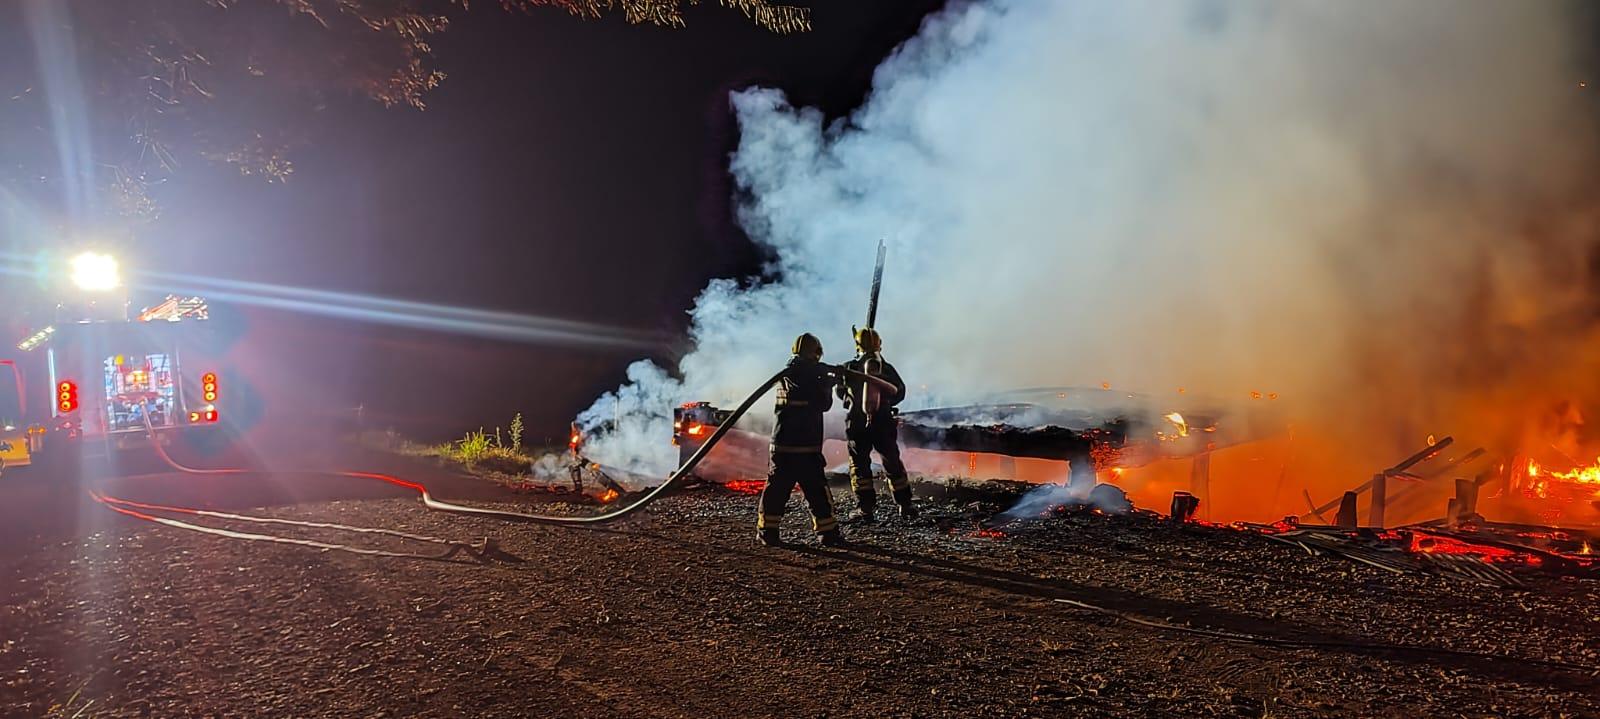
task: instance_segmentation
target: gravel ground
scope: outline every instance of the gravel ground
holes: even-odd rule
[[[918,522],[847,527],[856,546],[835,550],[809,544],[797,496],[785,532],[803,542],[780,550],[753,543],[754,497],[704,488],[667,497],[637,519],[599,529],[579,530],[439,514],[389,490],[356,490],[323,476],[245,476],[125,481],[117,490],[131,499],[213,505],[261,515],[389,528],[464,541],[492,536],[511,557],[487,563],[383,558],[218,537],[124,518],[84,502],[51,508],[77,514],[76,523],[31,525],[10,509],[0,574],[0,711],[7,716],[346,716],[820,717],[1205,716],[1600,716],[1600,677],[1518,661],[1534,659],[1600,666],[1600,604],[1595,581],[1527,575],[1523,590],[1495,589],[1438,576],[1398,575],[1227,529],[1173,526],[1149,518],[1070,514],[1013,524],[1002,536],[976,530],[992,507],[938,503]],[[1296,649],[1237,643],[1123,621],[1056,601],[1081,600],[1147,620],[1318,641],[1389,643],[1493,653],[1504,658],[1485,659],[1356,648]],[[199,519],[210,526],[425,553],[441,546],[330,530]],[[593,511],[458,478],[430,479],[438,494],[545,511]]]

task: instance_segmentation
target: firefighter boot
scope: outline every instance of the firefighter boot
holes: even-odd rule
[[[899,508],[900,517],[905,520],[913,520],[919,517],[920,513],[914,504],[909,479],[891,477],[892,492],[893,498]]]
[[[823,546],[832,547],[840,547],[847,546],[848,542],[839,529],[833,529],[818,534],[819,541]]]
[[[783,545],[777,529],[758,529],[757,534],[757,541],[764,546],[771,547],[779,547]]]
[[[847,520],[853,523],[871,524],[875,523],[875,499],[868,495],[858,495],[858,508],[850,514]]]

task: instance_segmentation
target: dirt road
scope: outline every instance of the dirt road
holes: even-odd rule
[[[1600,665],[1600,606],[1593,581],[1540,580],[1523,591],[1493,589],[1438,577],[1395,575],[1228,530],[1174,527],[1145,519],[1078,515],[1042,519],[998,537],[975,534],[974,506],[937,505],[917,524],[852,527],[853,549],[761,548],[752,539],[754,497],[704,489],[666,498],[640,519],[595,531],[513,524],[429,512],[398,492],[312,475],[150,477],[117,485],[129,498],[233,507],[267,505],[256,514],[385,527],[466,541],[490,535],[517,561],[443,562],[378,558],[214,537],[127,519],[86,503],[71,504],[74,522],[19,524],[16,504],[7,504],[6,550],[0,565],[0,714],[80,716],[440,716],[727,717],[740,716],[1600,716],[1600,677],[1524,663],[1346,648],[1288,649],[1241,644],[1133,624],[1053,600],[1079,599],[1151,620],[1314,640],[1395,643]],[[207,525],[430,553],[438,547],[340,532],[206,520]],[[457,478],[432,477],[440,495],[510,503],[544,502]],[[795,501],[785,533],[803,539],[803,513]]]

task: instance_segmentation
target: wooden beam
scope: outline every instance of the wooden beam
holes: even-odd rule
[[[1371,488],[1368,521],[1369,526],[1380,528],[1385,526],[1387,500],[1388,499],[1387,486],[1388,473],[1379,473],[1374,475],[1371,481]]]

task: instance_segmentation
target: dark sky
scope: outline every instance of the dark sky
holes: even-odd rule
[[[388,110],[352,97],[328,106],[286,185],[266,185],[219,168],[190,167],[159,191],[164,218],[141,233],[141,245],[167,256],[178,271],[622,325],[682,334],[693,298],[711,277],[744,277],[760,271],[760,254],[733,221],[727,160],[738,139],[727,98],[729,91],[757,84],[782,88],[795,101],[841,117],[863,101],[875,66],[944,0],[829,0],[812,3],[814,33],[775,36],[710,3],[690,12],[688,28],[676,30],[627,25],[617,18],[584,23],[554,10],[518,16],[483,7],[466,16],[434,43],[438,67],[450,75],[423,111]],[[439,438],[524,413],[534,437],[563,435],[565,423],[602,391],[615,387],[638,352],[508,343],[251,311],[244,352],[293,357],[294,372],[256,380],[269,386],[299,376],[327,406],[358,402],[413,433]],[[678,346],[655,354],[669,363]]]

